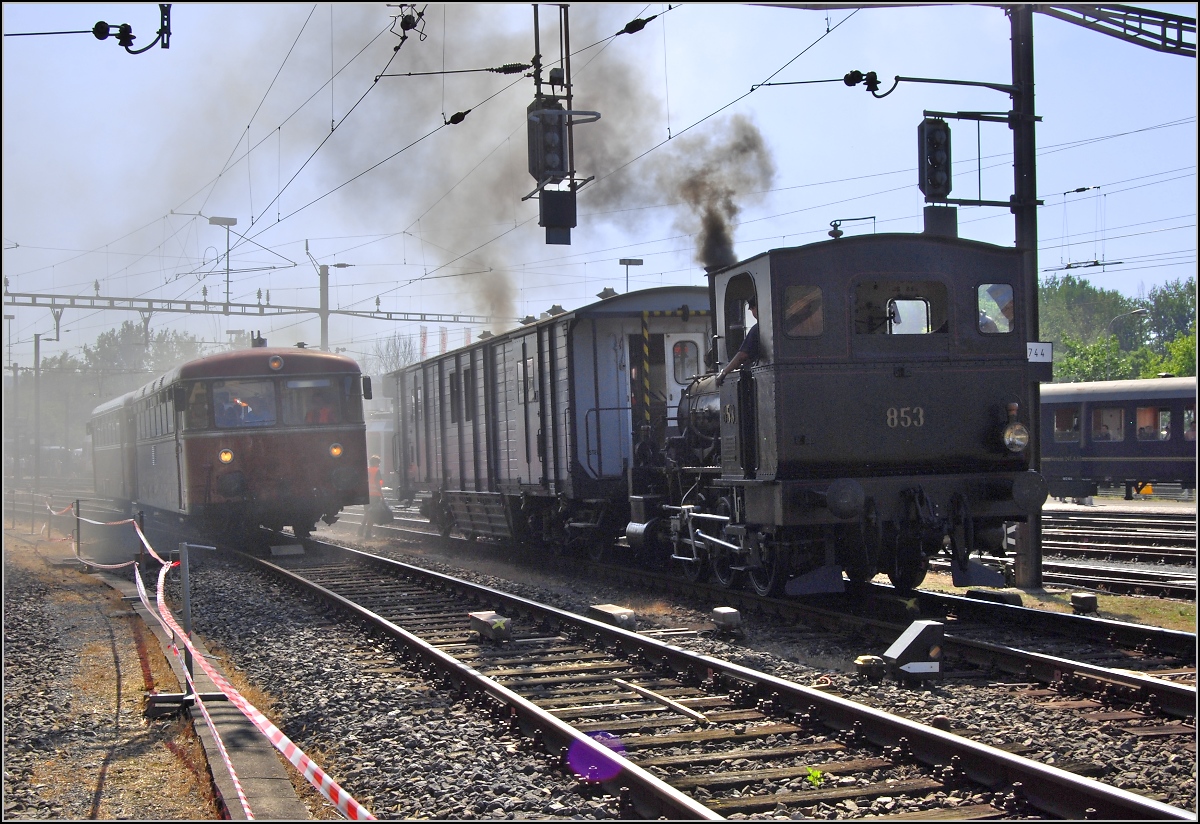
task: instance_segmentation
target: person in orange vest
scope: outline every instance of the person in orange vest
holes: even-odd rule
[[[317,392],[314,398],[312,407],[307,414],[306,419],[306,423],[313,424],[323,424],[336,422],[334,412],[324,392]]]
[[[369,458],[367,471],[369,494],[369,502],[364,511],[363,521],[359,533],[359,537],[364,538],[372,537],[373,526],[378,523],[377,514],[379,508],[383,506],[381,459],[378,455],[373,455]]]

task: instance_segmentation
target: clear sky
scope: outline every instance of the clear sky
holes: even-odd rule
[[[881,100],[840,80],[849,70],[877,71],[885,93],[897,75],[1007,84],[1011,81],[1010,26],[1002,9],[957,4],[819,11],[723,4],[579,4],[571,7],[569,37],[576,110],[601,112],[600,121],[575,127],[575,167],[584,178],[571,246],[545,244],[528,173],[525,117],[535,86],[526,75],[471,71],[530,61],[534,51],[533,6],[521,4],[424,5],[423,25],[401,43],[394,5],[284,4],[173,5],[170,47],[133,55],[88,33],[3,39],[3,269],[9,291],[152,298],[224,300],[226,231],[201,217],[232,217],[229,288],[232,301],[317,306],[316,262],[330,265],[332,308],[473,314],[496,318],[497,331],[558,304],[568,309],[589,303],[606,285],[625,292],[626,257],[645,261],[628,270],[629,288],[705,283],[696,248],[701,221],[688,193],[712,194],[731,220],[735,256],[823,240],[835,219],[846,233],[920,231],[923,197],[916,186],[916,131],[925,111],[1008,111],[1009,96],[984,87],[903,83]],[[1154,51],[1039,14],[1034,16],[1040,252],[1043,276],[1069,271],[1131,296],[1196,273],[1196,60]],[[954,197],[1006,201],[1012,193],[1012,138],[1006,125],[953,121]],[[3,33],[89,31],[98,20],[132,24],[137,49],[153,41],[160,21],[157,5],[5,3]],[[317,317],[218,318],[156,313],[150,324],[224,341],[228,329],[260,330],[272,345],[320,341]],[[418,334],[420,324],[332,317],[330,345],[361,356],[381,337]],[[43,355],[75,350],[137,313],[66,310],[61,341],[44,344]],[[960,236],[1012,246],[1013,218],[1004,208],[959,208]],[[31,366],[33,334],[55,331],[49,310],[20,307],[3,341],[18,364]],[[547,67],[561,59],[557,6],[541,6],[541,47]],[[1196,17],[1196,4],[1150,4],[1145,7]],[[654,16],[642,31],[611,37],[633,19]],[[467,326],[446,323],[450,347],[462,344]],[[433,352],[440,324],[426,323]]]

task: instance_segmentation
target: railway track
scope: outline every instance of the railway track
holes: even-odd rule
[[[575,769],[579,779],[611,793],[625,815],[704,818],[792,808],[802,811],[820,803],[881,795],[929,798],[973,784],[988,793],[989,801],[970,810],[955,809],[954,818],[1048,814],[1062,817],[1175,818],[1191,814],[967,739],[725,661],[691,653],[643,635],[398,563],[312,543],[306,555],[254,561],[374,623],[408,645],[407,663],[490,712]]]
[[[1196,514],[1163,512],[1154,514],[1113,512],[1102,514],[1085,513],[1079,514],[1056,510],[1043,512],[1042,556],[1096,559],[1104,561],[1195,566],[1197,545]]]
[[[1122,712],[1137,706],[1138,717],[1188,719],[1196,715],[1195,635],[1141,625],[1019,607],[993,601],[929,592],[918,592],[915,600],[899,596],[887,585],[856,589],[852,597],[796,600],[764,598],[746,590],[729,590],[703,582],[690,582],[674,574],[570,559],[562,562],[571,574],[605,578],[623,587],[647,589],[764,614],[791,624],[801,624],[849,636],[873,637],[886,646],[896,640],[915,618],[947,619],[945,653],[950,658],[974,666],[996,669],[1082,700],[1100,700],[1120,703]],[[408,535],[458,547],[462,553],[479,548],[462,539],[442,539],[416,529]],[[549,561],[542,557],[529,562],[542,566]],[[398,526],[391,529],[393,535],[405,530]]]

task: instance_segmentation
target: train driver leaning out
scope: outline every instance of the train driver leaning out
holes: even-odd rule
[[[306,417],[306,423],[313,424],[334,423],[334,412],[324,392],[317,392],[314,396],[312,403]]]
[[[748,362],[754,365],[760,358],[762,353],[758,321],[757,302],[756,296],[751,296],[748,301],[748,307],[755,320],[755,324],[746,334],[738,351],[718,375],[716,379],[716,386],[721,386],[729,373],[740,368]]]

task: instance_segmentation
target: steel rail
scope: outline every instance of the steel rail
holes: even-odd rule
[[[559,625],[572,626],[627,654],[636,654],[650,662],[708,679],[719,676],[722,681],[744,685],[746,692],[784,705],[838,731],[857,730],[875,745],[902,748],[930,768],[952,764],[971,779],[995,790],[1021,784],[1024,799],[1041,811],[1072,820],[1095,816],[1127,820],[1194,820],[1193,813],[1045,765],[833,695],[713,657],[691,653],[658,640],[497,590],[359,551],[330,546],[348,556],[401,574],[434,580],[446,587],[469,592],[515,615],[538,614]],[[478,689],[505,703],[524,728],[540,728],[560,747],[583,745],[596,757],[612,761],[613,753],[557,719],[545,720],[542,709],[443,652],[424,644],[418,637],[343,597],[330,592],[327,597],[418,649],[422,658],[468,692]],[[720,816],[629,762],[622,761],[622,771],[614,783],[605,783],[618,791],[628,785],[635,803],[672,817],[713,818]],[[308,589],[329,592],[272,563],[243,556]]]
[[[548,748],[556,747],[561,755],[570,750],[589,753],[597,764],[620,763],[621,771],[615,778],[600,782],[615,797],[624,795],[623,790],[629,790],[629,799],[640,816],[647,818],[665,817],[674,820],[719,820],[723,818],[687,795],[671,787],[645,770],[621,758],[602,744],[543,710],[528,700],[376,613],[303,577],[275,564],[239,552],[235,553],[247,561],[268,569],[275,574],[344,608],[401,641],[421,658],[422,662],[440,672],[466,694],[485,693],[509,708],[513,717],[527,735],[537,730]],[[388,562],[410,573],[444,579],[457,587],[465,584],[454,579],[397,562]],[[337,548],[352,554],[367,557],[357,551]],[[499,591],[490,590],[489,594],[500,595]],[[539,605],[526,602],[531,608]]]

